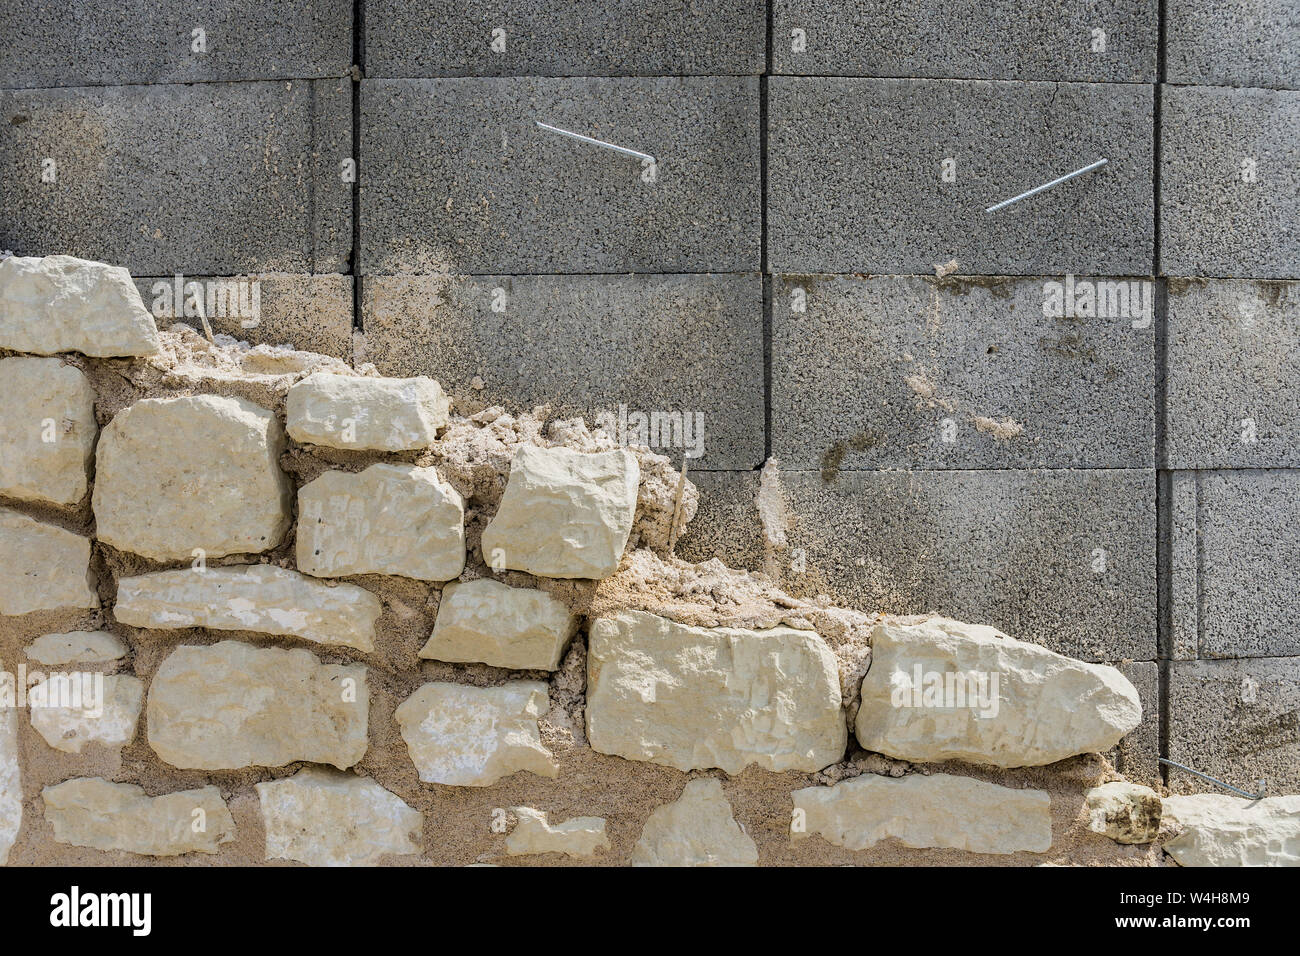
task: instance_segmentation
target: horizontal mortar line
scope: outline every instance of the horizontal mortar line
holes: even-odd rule
[[[1120,472],[1138,474],[1155,474],[1156,469],[1152,467],[1117,466],[1033,466],[987,467],[970,466],[948,468],[899,466],[887,468],[852,468],[840,467],[836,477],[851,475],[893,474],[901,475],[920,473],[928,474],[961,473],[1003,473],[1017,475],[1065,472],[1083,473],[1104,472]],[[798,474],[821,475],[821,468],[792,468],[782,466],[781,475]],[[782,459],[780,453],[774,449],[774,457]]]
[[[245,78],[225,80],[189,80],[113,83],[66,84],[50,86],[12,87],[0,86],[0,93],[17,93],[62,90],[86,90],[148,88],[160,87],[167,88],[186,86],[232,85],[339,80],[351,82],[351,77],[347,72],[339,75],[319,76],[288,76],[257,78]]]
[[[473,80],[508,79],[515,80],[544,79],[739,79],[747,78],[834,79],[991,83],[1044,84],[1072,83],[1078,85],[1149,87],[1155,85],[1153,81],[1119,80],[1027,79],[1004,77],[899,76],[838,73],[624,73],[612,74],[566,73],[475,74],[467,73],[445,74],[429,76],[406,76],[366,75],[362,80],[405,81]]]
[[[1295,472],[1300,474],[1300,463],[1291,465],[1225,465],[1203,466],[1163,467],[1157,469],[1162,473],[1182,473],[1186,474],[1197,473],[1274,472]]]

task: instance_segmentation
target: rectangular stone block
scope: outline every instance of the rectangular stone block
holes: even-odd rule
[[[1262,777],[1271,795],[1294,793],[1300,785],[1300,658],[1284,657],[1237,661],[1176,661],[1170,664],[1168,696],[1169,716],[1168,757],[1252,793]],[[1168,785],[1176,794],[1212,791],[1216,788],[1177,768],[1167,768]]]
[[[168,0],[123,0],[110,4],[85,3],[81,0],[45,0],[36,8],[18,3],[0,5],[0,87],[49,87],[339,77],[352,65],[352,4],[347,2],[300,3],[293,0]]]
[[[475,0],[367,0],[365,22],[366,66],[369,77],[672,75],[760,74],[765,66],[766,4],[760,0],[694,0],[689,4],[665,0],[616,0],[599,3],[575,3],[570,0],[539,0],[505,5]]]
[[[958,259],[961,273],[981,275],[1040,274],[1146,275],[1153,270],[1153,92],[1149,86],[1118,84],[775,77],[769,83],[768,130],[768,246],[770,267],[776,272],[932,274],[936,265]],[[1102,158],[1108,165],[992,214],[986,208]]]
[[[1156,289],[1150,280],[1073,280],[1073,288],[1104,288],[1098,316],[1046,318],[1043,311],[1066,294],[1065,278],[984,278],[780,276],[774,279],[772,318],[772,451],[789,470],[821,469],[828,477],[845,468],[1148,468],[1154,465],[1154,346]]]
[[[675,553],[686,560],[697,563],[716,558],[729,567],[754,571],[765,571],[769,562],[763,542],[763,534],[754,498],[759,488],[759,471],[704,472],[692,470],[687,477],[699,490],[699,502],[696,514],[679,536]]]
[[[1300,167],[1295,160],[1295,144],[1300,138],[1300,91],[1162,86],[1160,210],[1162,239],[1159,265],[1162,275],[1300,279]]]
[[[474,273],[734,272],[758,270],[760,259],[759,95],[757,78],[612,78],[376,80],[362,83],[361,218],[365,229],[361,260],[364,273]],[[541,129],[537,121],[654,156],[655,164]]]
[[[992,625],[1019,639],[1088,661],[1153,660],[1156,654],[1155,533],[1155,476],[1150,470],[984,471],[845,472],[829,483],[817,472],[790,472],[781,476],[792,516],[789,551],[783,556],[782,583],[798,596],[825,594],[836,601],[865,610],[904,614],[936,612],[967,622]]]
[[[860,0],[847,4],[836,0],[773,0],[773,70],[779,74],[915,77],[1153,83],[1156,77],[1158,6],[1157,0],[1109,0],[1088,4],[1003,0],[992,5],[985,0]]]
[[[1206,3],[1202,0],[1167,0],[1165,14],[1166,76],[1170,83],[1241,87],[1294,88],[1300,85],[1300,8],[1293,0],[1236,0],[1232,2]]]
[[[1153,661],[1137,662],[1115,662],[1114,664],[1137,690],[1142,709],[1142,719],[1140,725],[1124,737],[1116,747],[1106,755],[1118,771],[1131,781],[1152,786],[1161,783],[1159,737],[1160,714],[1159,697],[1159,665]]]
[[[440,381],[461,413],[500,403],[515,413],[549,402],[560,417],[584,416],[592,425],[603,412],[625,420],[637,414],[689,416],[703,430],[660,429],[658,450],[680,464],[683,451],[704,451],[691,459],[691,469],[751,468],[761,464],[764,452],[762,285],[759,275],[510,276],[373,276],[363,279],[364,357],[388,376],[426,375]]]
[[[249,272],[342,272],[351,250],[351,184],[341,181],[339,164],[351,156],[350,82],[330,80],[0,91],[0,179],[6,183],[5,214],[0,220],[0,247],[24,256],[63,253],[126,267],[134,275],[225,275]]]

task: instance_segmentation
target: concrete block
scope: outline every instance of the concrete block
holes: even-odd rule
[[[1161,783],[1159,739],[1160,712],[1159,701],[1159,666],[1155,661],[1135,662],[1112,662],[1137,689],[1142,710],[1142,719],[1139,726],[1123,738],[1117,746],[1106,755],[1114,767],[1131,781],[1151,786]]]
[[[1253,793],[1257,779],[1265,778],[1270,796],[1300,791],[1300,657],[1283,657],[1236,661],[1175,661],[1170,664],[1168,696],[1169,718],[1168,757]],[[1168,768],[1168,786],[1176,793],[1213,792],[1214,786],[1175,768]]]
[[[772,450],[786,468],[825,470],[876,468],[1149,468],[1154,466],[1154,346],[1156,290],[1150,280],[1104,280],[1138,307],[1125,307],[1119,296],[1102,296],[1106,316],[1045,318],[1044,305],[1065,296],[1065,279],[781,276],[774,278],[772,321]],[[1074,287],[1096,281],[1078,277]]]
[[[1158,4],[1155,0],[1104,0],[1088,4],[1003,0],[992,5],[985,0],[861,0],[848,4],[831,0],[773,0],[773,58],[775,73],[799,75],[836,75],[1154,83],[1156,76]]]
[[[38,6],[14,3],[0,4],[0,87],[52,87],[341,77],[352,63],[352,4],[344,2],[303,3],[292,0],[124,0],[109,4],[86,3],[82,0],[41,0]]]
[[[896,613],[938,612],[965,621],[996,626],[1009,634],[1088,661],[1156,659],[1155,536],[1155,476],[1150,470],[844,472],[828,484],[818,472],[789,472],[781,476],[794,520],[781,580],[798,595],[825,594],[852,607]]]
[[[698,563],[717,558],[729,567],[758,572],[770,569],[754,498],[759,486],[759,471],[700,472],[692,470],[688,477],[699,490],[699,506],[696,514],[677,541],[676,554],[686,560]]]
[[[135,275],[224,275],[251,272],[333,272],[345,269],[351,245],[351,184],[341,181],[339,163],[351,155],[350,83],[311,81],[0,91],[0,180],[6,183],[5,211],[0,220],[0,246],[21,255],[64,253],[126,267]]]
[[[1193,472],[1162,472],[1164,537],[1165,545],[1160,556],[1159,578],[1162,585],[1161,618],[1165,632],[1162,644],[1162,656],[1172,659],[1196,659],[1198,655],[1199,631],[1199,573],[1200,551],[1198,519],[1198,475]]]
[[[1300,351],[1300,282],[1169,279],[1165,451],[1166,466],[1173,469],[1300,467],[1300,369],[1294,359]]]
[[[508,4],[468,0],[366,0],[365,32],[367,76],[373,77],[506,76],[692,75],[762,74],[765,60],[766,4],[760,0],[694,0],[689,4],[667,0],[607,0],[601,3],[574,3],[570,0],[545,0]]]
[[[1200,0],[1167,0],[1165,16],[1166,76],[1170,83],[1293,89],[1300,85],[1300,8],[1293,0],[1238,0],[1210,3]]]
[[[933,274],[935,265],[956,259],[965,274],[1148,275],[1153,269],[1153,90],[1145,85],[776,77],[768,83],[769,263],[775,272]],[[1100,159],[1108,158],[1109,165],[992,214],[985,208]]]
[[[1162,90],[1161,154],[1161,272],[1165,275],[1264,278],[1300,278],[1300,167],[1294,154],[1300,135],[1300,91],[1163,86]]]
[[[452,273],[495,274],[636,272],[738,272],[758,270],[760,260],[759,98],[757,78],[648,78],[376,80],[362,83],[361,219],[365,230],[361,259],[364,273]],[[644,161],[537,128],[539,121],[653,155],[658,165],[644,168]]]
[[[583,414],[591,424],[602,411],[620,414],[682,413],[704,430],[670,434],[658,449],[680,463],[683,450],[704,452],[691,460],[691,469],[746,469],[762,464],[765,443],[761,277],[752,275],[506,276],[367,276],[362,280],[366,359],[390,376],[428,375],[440,381],[461,411],[498,403],[515,412],[548,402],[562,418]]]

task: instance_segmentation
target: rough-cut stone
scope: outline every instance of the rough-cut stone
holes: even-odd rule
[[[18,711],[14,707],[0,706],[0,866],[4,866],[21,826],[23,803],[18,756]]]
[[[465,567],[464,506],[462,496],[431,467],[379,463],[357,474],[330,470],[299,489],[299,520],[296,542],[297,568],[304,573],[324,577],[373,573],[397,575],[425,581],[447,581],[459,576]]]
[[[42,257],[12,257],[0,262],[0,348],[45,355],[73,350],[94,357],[154,355],[158,350],[158,331],[126,269],[61,255]]]
[[[528,588],[515,588],[488,578],[462,583],[452,583],[444,589],[431,637],[420,652],[421,658],[452,662],[479,662],[504,668],[555,670],[578,626],[578,617],[570,612],[565,604],[544,591]]]
[[[53,674],[28,690],[32,726],[53,749],[79,755],[88,742],[112,748],[128,744],[134,738],[144,695],[144,682],[132,676],[101,675],[84,672],[72,672],[65,674]]]
[[[708,778],[689,781],[677,801],[656,808],[650,815],[631,857],[631,866],[668,867],[696,866],[705,867],[752,866],[758,864],[757,846],[736,821],[719,780]]]
[[[489,786],[502,778],[522,770],[548,777],[558,776],[558,765],[541,740],[537,719],[549,709],[547,684],[536,681],[517,681],[489,688],[437,682],[425,684],[398,707],[394,713],[421,781],[456,786]]]
[[[963,777],[940,774],[913,774],[897,779],[867,774],[827,787],[810,787],[792,793],[796,814],[791,833],[795,841],[818,833],[830,843],[859,851],[891,837],[912,848],[950,848],[988,854],[1009,854],[1021,851],[1045,853],[1052,844],[1049,794],[1045,791],[1012,789]]]
[[[26,658],[46,666],[73,664],[99,664],[119,659],[126,655],[127,648],[123,641],[111,633],[102,631],[88,632],[81,631],[66,633],[54,633],[41,636],[31,643],[26,651]]]
[[[285,445],[283,431],[274,413],[240,398],[199,395],[165,399],[144,399],[118,414],[104,429],[97,454],[93,505],[99,539],[119,549],[159,561],[189,560],[198,548],[208,557],[267,551],[279,544],[290,524],[290,484],[277,463]]]
[[[374,649],[375,624],[382,611],[381,599],[365,589],[350,584],[326,584],[296,572],[271,565],[251,565],[167,571],[120,579],[114,614],[118,622],[136,627],[162,629],[201,627],[216,630],[254,631],[268,634],[296,637],[322,644],[337,644],[368,652]]]
[[[1084,798],[1091,831],[1111,837],[1120,844],[1142,844],[1152,842],[1159,833],[1162,811],[1161,797],[1151,788],[1124,781],[1103,784],[1088,791]]]
[[[89,539],[55,526],[39,522],[12,510],[0,508],[0,615],[19,615],[45,610],[98,608],[99,602],[93,586],[93,577],[89,567],[91,544]]]
[[[596,817],[574,817],[560,824],[550,825],[547,812],[525,807],[513,807],[512,811],[519,821],[506,839],[506,850],[509,855],[524,855],[550,853],[562,853],[570,857],[592,857],[597,851],[611,847],[606,834],[606,820]]]
[[[150,686],[147,707],[148,737],[151,747],[166,762],[179,768],[217,770],[257,766],[275,767],[301,760],[347,768],[357,763],[366,752],[369,699],[365,667],[357,665],[326,665],[304,649],[260,649],[232,640],[209,646],[180,646],[159,667]]]
[[[1163,800],[1163,816],[1170,829],[1182,828],[1182,833],[1163,844],[1163,850],[1182,866],[1300,866],[1300,796],[1294,795],[1273,797],[1254,802],[1234,796],[1217,794],[1199,794],[1188,796],[1170,796]]]
[[[77,778],[42,790],[46,819],[53,828],[55,840],[64,844],[167,858],[191,852],[217,853],[220,844],[234,840],[235,823],[218,789],[213,786],[150,797],[137,785],[110,782],[101,778]]]
[[[960,760],[1001,767],[1040,766],[1080,753],[1105,752],[1142,721],[1137,689],[1114,667],[1082,662],[1025,642],[1017,641],[994,629],[936,617],[918,624],[880,623],[872,632],[872,663],[862,684],[861,704],[856,720],[856,737],[863,748],[900,759],[921,762]]]
[[[289,436],[299,442],[353,450],[399,451],[427,448],[435,442],[438,430],[448,423],[450,401],[437,382],[427,377],[399,378],[355,377],[318,371],[289,389],[286,407],[286,425]]]
[[[594,751],[686,769],[719,768],[735,775],[751,764],[775,771],[817,771],[843,758],[847,738],[836,659],[816,632],[780,627],[764,630],[689,627],[646,612],[628,611],[592,622],[588,662],[587,736]]]
[[[0,494],[16,499],[66,505],[79,503],[87,491],[87,468],[93,452],[97,428],[94,412],[94,392],[82,371],[55,358],[14,357],[0,360],[0,382],[4,383],[5,401],[0,410]]]
[[[265,859],[288,859],[314,866],[377,866],[385,854],[403,855],[421,852],[422,814],[371,779],[321,768],[307,767],[291,778],[256,784],[266,836]]]
[[[636,459],[626,448],[597,453],[584,453],[565,448],[541,448],[525,444],[517,449],[512,461],[509,480],[496,514],[482,535],[483,559],[494,568],[523,570],[540,576],[601,579],[616,571],[629,536],[636,506],[640,474]]]

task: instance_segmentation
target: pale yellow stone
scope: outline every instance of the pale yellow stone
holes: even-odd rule
[[[169,857],[193,852],[217,854],[220,844],[234,840],[235,823],[218,789],[213,786],[149,797],[139,785],[109,782],[101,778],[77,778],[42,790],[46,821],[52,826],[56,842],[108,851],[114,850],[157,857]]]
[[[53,749],[79,755],[88,743],[111,747],[121,747],[134,739],[144,694],[144,683],[136,677],[123,675],[107,675],[85,672],[54,673],[30,688],[27,695],[32,725]]]
[[[487,577],[468,582],[449,584],[443,591],[431,637],[419,654],[422,658],[452,662],[480,662],[503,668],[555,670],[579,624],[578,617],[570,612],[565,604],[544,591],[528,588],[514,588]]]
[[[325,372],[316,372],[289,389],[286,406],[286,425],[289,436],[298,442],[355,450],[399,451],[432,447],[439,429],[448,423],[451,403],[437,382],[427,377],[395,378],[349,376]]]
[[[18,758],[18,709],[0,703],[0,866],[4,866],[21,827],[23,808],[23,799]]]
[[[547,813],[526,807],[513,807],[512,811],[519,821],[506,839],[507,855],[527,855],[547,853],[561,853],[574,858],[592,857],[599,850],[610,848],[610,843],[606,834],[606,820],[596,817],[575,817],[555,826],[549,825]]]
[[[1188,796],[1172,796],[1163,798],[1163,822],[1172,831],[1178,831],[1177,835],[1163,843],[1163,850],[1182,866],[1238,867],[1243,866],[1300,867],[1300,795],[1276,796],[1254,801],[1226,794],[1199,794]]]
[[[46,610],[98,608],[99,604],[90,567],[91,543],[89,539],[50,524],[37,521],[12,510],[0,508],[0,615],[19,615]]]
[[[126,655],[126,645],[115,635],[102,631],[86,632],[54,633],[37,638],[26,650],[26,658],[42,665],[54,666],[78,663],[83,664],[99,664],[119,659]]]
[[[4,399],[0,406],[0,495],[20,500],[67,505],[79,503],[85,495],[88,487],[87,472],[97,433],[93,390],[83,372],[57,358],[0,358],[0,380],[4,389]]]
[[[1142,844],[1152,842],[1159,833],[1162,814],[1161,798],[1150,788],[1125,781],[1105,783],[1089,790],[1085,796],[1085,809],[1088,815],[1089,827],[1093,832],[1105,835],[1121,844]]]
[[[719,781],[711,778],[689,780],[677,801],[657,808],[650,815],[631,857],[631,866],[664,867],[728,867],[756,865],[758,860],[757,846],[736,821]]]

